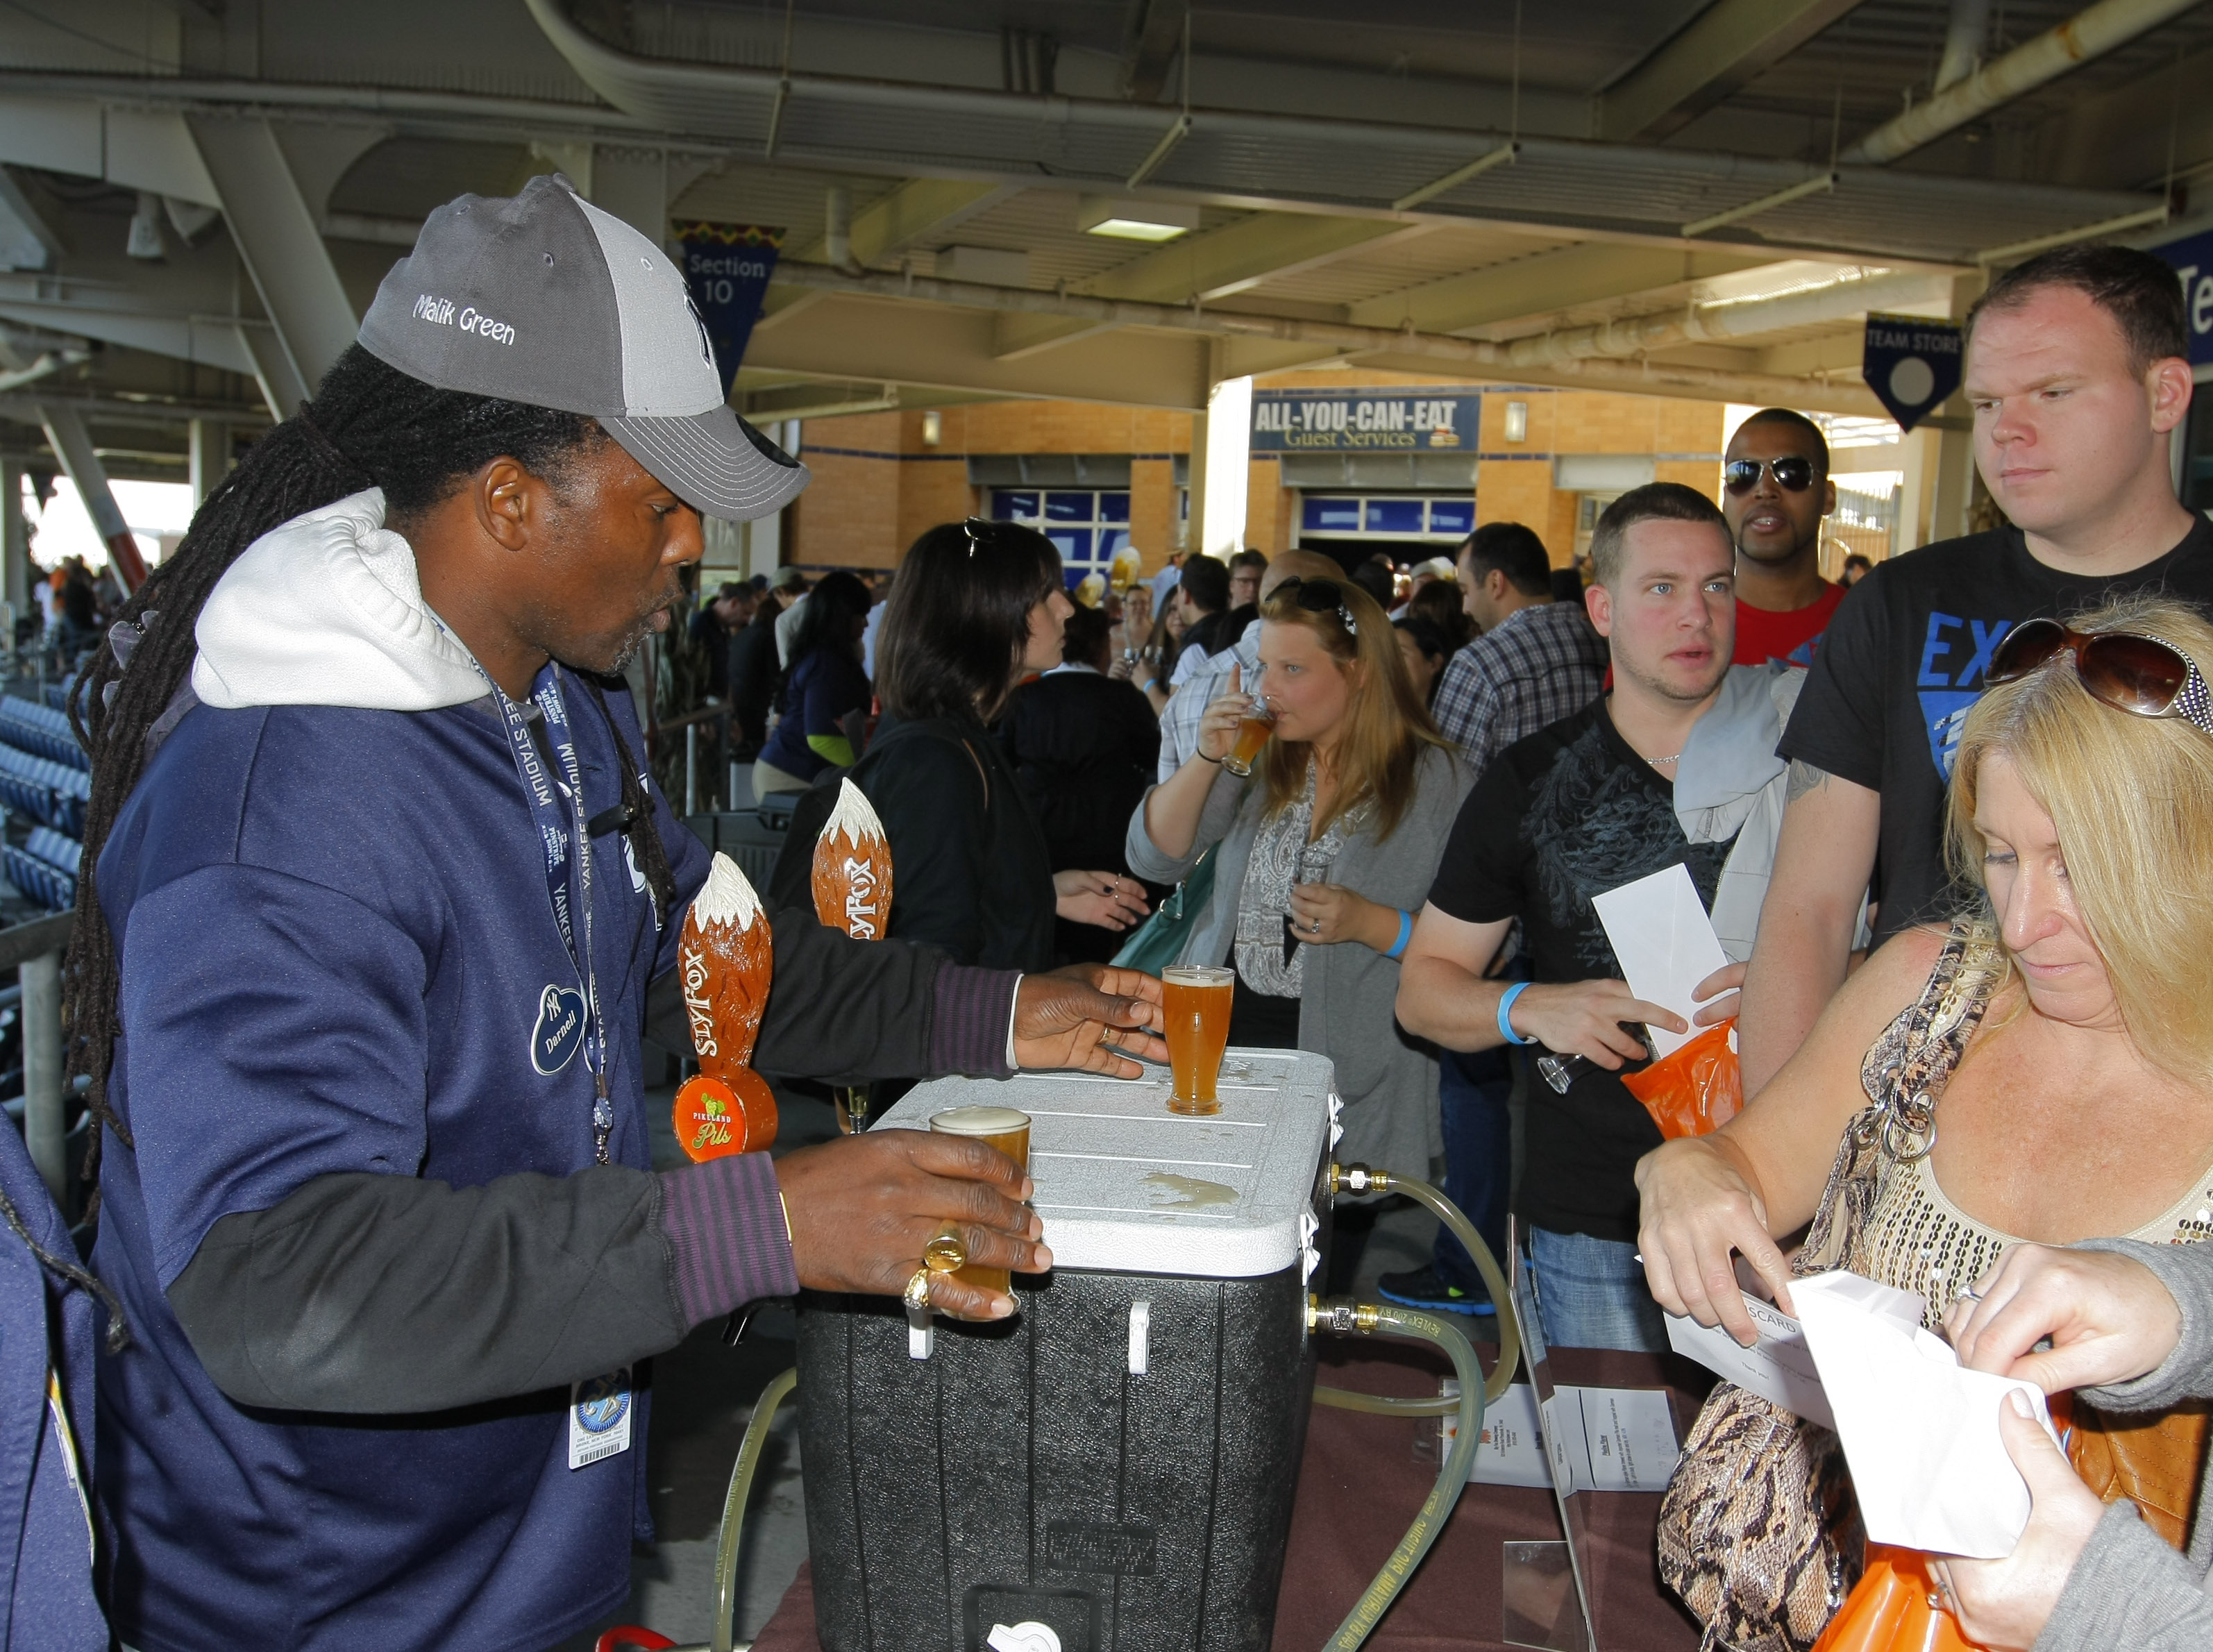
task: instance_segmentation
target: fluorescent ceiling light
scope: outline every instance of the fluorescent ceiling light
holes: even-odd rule
[[[1152,242],[1167,241],[1199,227],[1200,210],[1196,204],[1119,198],[1086,197],[1080,203],[1077,227],[1083,233]]]

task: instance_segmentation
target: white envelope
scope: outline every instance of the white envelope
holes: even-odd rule
[[[1744,1348],[1722,1327],[1704,1327],[1687,1316],[1667,1315],[1667,1328],[1671,1348],[1743,1388],[1806,1420],[1834,1430],[1836,1424],[1801,1324],[1771,1303],[1741,1292],[1759,1338],[1753,1348]]]
[[[2034,1413],[2051,1432],[2044,1396],[2033,1384],[1961,1369],[1949,1344],[1921,1328],[1922,1298],[1841,1271],[1793,1280],[1791,1293],[1848,1460],[1867,1534],[1873,1540],[1939,1554],[1997,1559],[2012,1552],[2028,1519],[2032,1499],[1998,1432],[1998,1410],[2010,1390],[2028,1393]]]
[[[1686,866],[1680,863],[1594,897],[1593,902],[1630,989],[1638,997],[1692,1020],[1698,1005],[1692,992],[1698,984],[1729,963]],[[1678,1034],[1648,1027],[1656,1056],[1666,1057],[1704,1029],[1694,1027],[1691,1033]]]

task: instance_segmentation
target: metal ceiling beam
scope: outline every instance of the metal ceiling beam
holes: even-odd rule
[[[1121,67],[1121,88],[1124,97],[1147,103],[1159,100],[1166,88],[1170,70],[1182,48],[1188,9],[1187,0],[1137,0]]]
[[[311,204],[269,121],[194,116],[186,122],[192,143],[216,186],[227,224],[275,330],[291,373],[264,375],[275,403],[288,417],[354,339],[359,323],[317,226],[320,201]],[[250,340],[247,347],[268,364]]]
[[[1167,244],[1070,287],[1070,291],[1083,296],[1169,303],[1212,301],[1250,290],[1274,279],[1317,268],[1350,255],[1429,233],[1434,224],[1287,213],[1257,213],[1209,231]],[[1009,361],[1101,329],[1099,325],[1022,319],[1002,328],[998,355]]]
[[[1649,246],[1594,241],[1551,251],[1368,299],[1348,308],[1345,319],[1356,326],[1393,327],[1410,326],[1421,332],[1454,332],[1512,321],[1520,318],[1734,273],[1776,262],[1775,253],[1721,249],[1688,251]]]
[[[2196,7],[2199,0],[2102,0],[1862,137],[1842,158],[1847,162],[1883,164],[1893,161],[2104,54]]]
[[[861,329],[848,319],[881,309],[890,319],[873,324],[885,349],[896,349],[901,314],[920,333],[918,305],[1068,317],[1122,327],[1299,345],[1302,360],[1332,352],[1350,357],[1383,355],[1469,369],[1544,383],[1568,383],[1651,393],[1750,399],[1835,411],[1873,413],[1881,405],[1865,387],[1616,357],[1694,339],[1736,338],[1759,330],[1749,313],[1712,320],[1703,326],[1679,317],[1643,319],[1643,343],[1626,344],[1632,323],[1603,335],[1516,340],[1512,344],[1243,313],[1088,297],[919,277],[848,276],[818,266],[781,267],[775,278],[861,297],[911,302],[838,307],[832,352],[850,367],[801,358],[799,349],[779,338],[777,355],[755,364],[796,370],[1003,388],[968,375],[1021,375],[1044,394],[1202,407],[1209,376],[1203,350],[1190,400],[1170,400],[1174,389],[1164,382],[1146,394],[1140,376],[1130,395],[1100,395],[1059,387],[1061,371],[1079,354],[1102,351],[1116,380],[1149,342],[1143,332],[1077,342],[1053,356],[1052,373],[1031,378],[1028,363],[969,358],[965,351],[991,337],[988,318],[971,318],[960,326],[961,347],[946,351],[938,373],[910,374],[888,358],[872,369],[850,353]],[[1767,314],[1784,326],[1818,316],[1817,307],[1801,298],[1774,302],[1793,308]],[[1887,290],[1881,283],[1863,283],[1869,298]],[[1761,305],[1708,307],[1750,313]]]
[[[960,180],[924,178],[906,180],[853,215],[848,235],[850,258],[863,266],[881,264],[923,241],[948,233],[972,217],[1021,192],[1015,186]],[[777,326],[815,301],[810,291],[772,292],[754,331]],[[789,263],[827,263],[827,237],[820,237],[790,254]]]
[[[1691,21],[1594,100],[1593,136],[1606,141],[1654,140],[1667,137],[1733,94],[1858,4],[1860,0],[1714,0]]]
[[[89,520],[108,549],[112,568],[126,595],[143,582],[146,575],[144,561],[111,491],[107,475],[82,422],[74,406],[58,403],[40,405],[39,416],[51,448],[76,490]]]
[[[577,28],[558,0],[524,0],[533,16],[577,75],[614,105],[674,131],[759,143],[771,111],[780,111],[782,155],[825,168],[992,176],[1027,185],[1048,175],[1066,188],[1115,188],[1161,140],[1161,108],[1099,97],[1027,94],[963,85],[649,58],[617,49]],[[1350,119],[1259,107],[1248,77],[1243,107],[1192,107],[1191,131],[1152,181],[1158,186],[1258,207],[1296,203],[1340,213],[1388,211],[1389,204],[1466,162],[1478,122],[1468,118]],[[1517,158],[1426,203],[1430,214],[1593,234],[1676,238],[1685,220],[1802,181],[1803,164],[1775,157],[1544,137],[1523,131]],[[2142,198],[1856,168],[1845,171],[1835,202],[1797,203],[1762,220],[1761,241],[1814,253],[1955,261],[1986,246],[2103,219],[2143,206]],[[2105,3],[2174,3],[2176,0],[2105,0]]]
[[[1088,401],[1131,406],[1204,408],[1210,384],[1208,339],[1135,332],[1072,343],[1045,360],[998,361],[992,356],[993,316],[973,309],[926,308],[905,304],[839,302],[818,304],[766,336],[757,332],[747,352],[747,368],[863,382],[894,382],[1042,399]],[[899,277],[862,277],[895,289]]]

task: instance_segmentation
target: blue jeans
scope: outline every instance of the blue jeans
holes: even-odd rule
[[[1529,1238],[1545,1340],[1552,1346],[1659,1352],[1668,1349],[1663,1314],[1649,1294],[1634,1244],[1532,1228]]]
[[[1444,1146],[1446,1196],[1466,1216],[1503,1268],[1511,1169],[1511,1125],[1509,1105],[1512,1085],[1511,1056],[1503,1047],[1471,1053],[1442,1051],[1440,1068],[1441,1119]],[[1434,1270],[1445,1283],[1486,1301],[1490,1294],[1465,1248],[1449,1229],[1441,1225],[1433,1252]]]

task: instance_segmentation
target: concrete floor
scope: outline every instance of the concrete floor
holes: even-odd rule
[[[657,1542],[633,1548],[631,1597],[621,1610],[548,1652],[590,1652],[595,1636],[615,1625],[642,1625],[686,1645],[709,1642],[715,1598],[715,1560],[729,1477],[755,1400],[770,1381],[795,1362],[795,1328],[789,1310],[774,1307],[757,1315],[738,1348],[723,1345],[722,1323],[701,1326],[679,1347],[653,1362],[653,1418],[648,1446]],[[749,1500],[735,1600],[735,1642],[741,1647],[755,1636],[777,1608],[808,1550],[794,1412],[796,1394],[777,1420]],[[1346,1222],[1332,1261],[1331,1289],[1369,1296],[1380,1273],[1417,1267],[1428,1259],[1437,1223],[1421,1208],[1393,1198],[1366,1228],[1358,1216]],[[781,1122],[776,1153],[831,1138],[836,1128],[829,1102],[777,1088]],[[655,1121],[655,1167],[673,1167],[684,1162],[668,1122],[674,1086],[649,1092],[649,1115]]]

